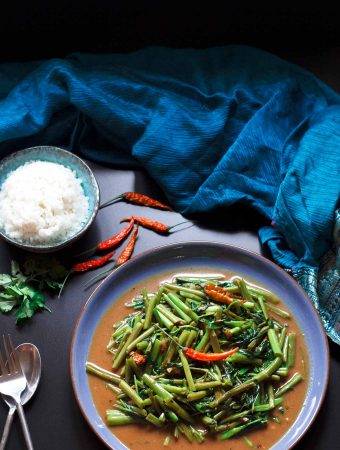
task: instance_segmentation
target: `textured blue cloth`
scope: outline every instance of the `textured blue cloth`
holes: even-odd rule
[[[336,222],[340,186],[340,96],[307,71],[260,50],[242,46],[230,46],[203,50],[185,49],[148,48],[129,54],[97,55],[76,54],[64,59],[0,65],[0,156],[28,146],[50,144],[62,146],[100,163],[131,167],[143,166],[158,183],[174,207],[183,214],[206,213],[216,208],[242,203],[256,209],[268,220],[268,226],[260,229],[260,239],[270,250],[275,261],[296,277],[315,303],[329,336],[340,344],[339,267],[339,243],[334,237],[340,222]]]

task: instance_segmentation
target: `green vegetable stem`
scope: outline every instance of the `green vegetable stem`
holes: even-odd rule
[[[112,355],[112,371],[106,370],[91,362],[87,362],[86,369],[90,376],[97,376],[107,384],[110,395],[114,396],[113,405],[106,415],[108,425],[113,426],[137,423],[164,429],[164,445],[168,446],[181,436],[191,442],[201,443],[209,436],[217,436],[221,441],[240,436],[250,448],[255,448],[248,436],[252,429],[267,426],[272,413],[285,402],[284,395],[302,381],[302,377],[294,368],[296,360],[296,336],[289,328],[290,313],[278,307],[278,299],[268,291],[250,284],[238,276],[229,280],[207,276],[179,277],[161,284],[156,292],[149,292],[145,289],[127,304],[135,310],[115,325],[105,351]],[[205,290],[206,283],[210,288]]]

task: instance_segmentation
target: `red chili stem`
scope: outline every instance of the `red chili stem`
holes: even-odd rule
[[[116,266],[118,266],[124,263],[129,260],[132,254],[134,249],[139,227],[138,228],[138,223],[134,230],[128,243],[119,256],[116,261]]]
[[[160,222],[144,217],[131,216],[129,217],[122,218],[120,222],[124,222],[132,220],[132,219],[137,223],[143,227],[149,229],[162,234],[167,234],[171,231],[170,230],[182,224],[187,223],[187,221],[176,224],[171,226],[166,225]]]
[[[124,194],[120,194],[120,195],[113,198],[104,203],[99,206],[99,209],[101,209],[114,203],[119,201],[123,199]]]
[[[76,273],[80,272],[84,272],[88,270],[94,269],[102,266],[111,259],[115,252],[113,251],[100,258],[90,260],[75,264],[72,266],[71,271]]]
[[[114,203],[121,200],[125,200],[127,202],[143,206],[145,206],[165,210],[173,210],[169,206],[164,204],[153,198],[146,195],[135,192],[126,192],[104,203],[104,204],[100,205],[99,210]]]
[[[232,349],[224,352],[218,353],[205,353],[199,352],[191,348],[186,348],[185,351],[185,355],[192,359],[198,360],[201,361],[208,361],[206,362],[220,360],[228,358],[230,356],[238,350],[239,350],[239,347],[236,347]]]

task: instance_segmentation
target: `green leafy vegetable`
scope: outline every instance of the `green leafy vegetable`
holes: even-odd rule
[[[17,261],[11,261],[11,274],[0,274],[0,312],[5,313],[13,313],[16,318],[16,323],[21,324],[33,316],[36,312],[44,310],[50,311],[45,304],[45,293],[48,292],[54,293],[58,292],[67,273],[66,269],[57,259],[42,255],[40,256],[30,257],[25,260],[21,267]]]
[[[244,434],[255,428],[266,427],[275,410],[284,400],[283,394],[295,387],[304,378],[294,368],[296,360],[296,336],[290,329],[288,323],[281,323],[268,306],[274,295],[260,288],[254,293],[255,287],[241,278],[226,280],[219,278],[211,281],[207,275],[203,278],[174,278],[172,282],[163,282],[155,293],[144,290],[128,302],[127,307],[136,309],[114,325],[106,350],[112,355],[112,373],[89,361],[85,364],[87,372],[111,383],[110,390],[116,394],[115,401],[107,412],[107,423],[111,426],[139,423],[162,428],[176,439],[182,434],[188,441],[202,443],[208,435],[224,440],[240,436],[249,448],[256,448]],[[276,307],[276,315],[286,319],[289,313]],[[256,294],[264,291],[266,296]]]

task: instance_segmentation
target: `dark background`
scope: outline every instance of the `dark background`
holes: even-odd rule
[[[104,53],[133,51],[148,46],[186,47],[203,48],[232,44],[244,44],[264,49],[308,68],[328,84],[340,92],[340,23],[336,2],[321,1],[316,4],[300,2],[273,2],[269,5],[262,2],[210,1],[200,2],[105,0],[80,1],[50,0],[3,0],[0,4],[0,62],[15,62],[63,57],[74,52]],[[68,355],[72,331],[80,310],[88,295],[83,289],[81,280],[70,281],[67,300],[53,305],[53,318],[43,315],[18,332],[11,317],[0,316],[0,327],[3,332],[12,332],[18,342],[31,341],[40,348],[43,360],[43,378],[37,393],[26,409],[35,446],[38,450],[104,449],[91,429],[87,427],[74,398],[69,377]],[[314,425],[296,448],[303,450],[334,450],[338,444],[339,366],[339,348],[330,341],[331,359],[330,383],[325,401]],[[212,222],[207,229],[200,229],[183,236],[190,238],[220,240],[242,246],[254,251],[259,251],[256,233],[239,227],[239,231],[216,228],[216,222]],[[150,179],[144,174],[138,187],[134,184],[136,175],[130,172],[117,173],[122,191],[138,189],[151,195],[157,192]],[[8,450],[24,448],[20,426],[16,419],[8,444]],[[13,256],[12,250],[2,241],[0,247],[0,272],[8,271],[8,262]],[[97,167],[95,171],[102,189],[111,187],[112,171],[107,168]],[[153,240],[141,240],[136,253],[163,243]],[[0,407],[1,430],[5,419],[6,408]],[[125,206],[120,204],[115,211],[116,215]],[[101,234],[106,235],[108,231],[101,229]],[[101,227],[110,222],[101,222]]]
[[[314,52],[318,49],[340,46],[339,19],[335,2],[285,2],[237,1],[179,1],[98,0],[85,1],[27,0],[1,1],[0,14],[0,61],[12,61],[58,57],[62,57],[73,52],[125,52],[152,45],[175,47],[193,47],[198,48],[229,44],[244,44],[259,47],[273,52],[294,54]]]

